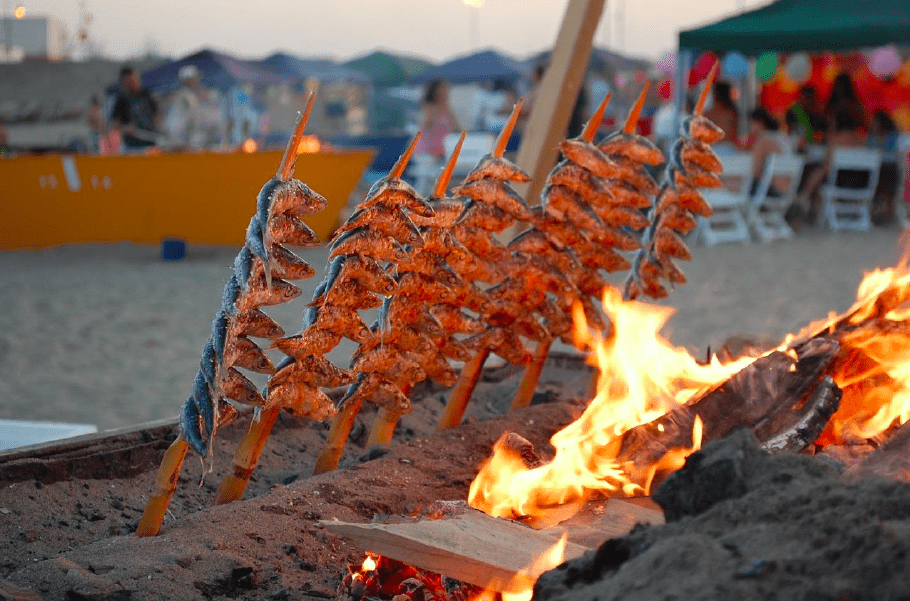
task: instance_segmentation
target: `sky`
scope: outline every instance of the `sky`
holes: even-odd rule
[[[208,3],[196,0],[148,0],[128,3],[121,0],[5,0],[1,6],[8,14],[18,2],[25,4],[29,15],[55,14],[65,22],[71,35],[78,31],[81,5],[91,17],[87,32],[106,55],[123,59],[152,51],[177,58],[206,46],[229,51],[243,58],[260,58],[280,49],[299,55],[349,59],[379,48],[441,60],[476,50],[493,47],[521,58],[553,45],[568,0],[483,0],[482,8],[471,8],[460,0],[217,0]],[[678,32],[766,2],[759,0],[608,0],[594,43],[637,56],[655,59],[674,49]]]

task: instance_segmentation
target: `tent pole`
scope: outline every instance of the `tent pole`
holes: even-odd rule
[[[678,132],[685,109],[685,105],[688,83],[687,76],[692,66],[693,58],[693,51],[689,49],[684,49],[680,48],[677,54],[676,69],[674,87],[675,92],[674,101],[674,109],[673,131]]]

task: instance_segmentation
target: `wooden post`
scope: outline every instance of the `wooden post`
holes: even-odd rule
[[[136,532],[139,537],[155,536],[159,533],[162,522],[171,498],[176,488],[182,464],[188,449],[188,444],[182,436],[178,436],[165,453],[156,478],[156,488],[146,505]]]
[[[558,144],[564,137],[579,91],[583,83],[596,29],[600,20],[606,0],[569,0],[547,70],[541,83],[519,148],[516,163],[530,175],[531,183],[515,186],[529,205],[538,204],[537,199],[547,176],[556,161]]]
[[[449,400],[444,409],[436,430],[440,431],[458,426],[461,422],[474,389],[481,375],[483,366],[491,351],[485,347],[473,358],[464,364],[461,374],[451,392]]]
[[[552,344],[552,340],[545,340],[538,343],[534,352],[531,362],[526,366],[518,389],[511,405],[510,410],[515,410],[529,406],[536,388],[537,383],[549,353],[550,348]]]
[[[249,430],[241,441],[235,454],[233,472],[223,481],[216,498],[216,504],[224,504],[241,499],[249,482],[251,475],[257,464],[262,451],[280,412],[280,407],[271,407],[260,412],[259,419],[251,423]]]

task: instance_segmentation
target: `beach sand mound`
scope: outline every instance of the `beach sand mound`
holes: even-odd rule
[[[791,455],[772,456],[761,450],[752,433],[740,431],[690,456],[684,468],[670,476],[653,498],[665,509],[668,524],[657,527],[638,527],[626,537],[607,541],[599,549],[543,575],[535,586],[534,601],[682,600],[777,599],[800,600],[857,599],[910,599],[910,484],[876,478],[850,482],[841,479],[838,466],[830,460]]]

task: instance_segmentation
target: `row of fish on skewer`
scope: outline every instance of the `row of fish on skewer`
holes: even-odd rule
[[[589,323],[604,331],[608,326],[594,301],[608,284],[600,272],[628,269],[631,264],[621,252],[635,251],[626,295],[665,296],[661,278],[674,285],[686,281],[673,259],[688,260],[689,252],[679,235],[695,227],[694,215],[708,215],[711,209],[698,194],[698,187],[719,185],[720,164],[709,145],[723,133],[698,113],[684,120],[680,141],[673,147],[662,188],[649,175],[649,168],[664,162],[663,153],[634,131],[641,99],[625,128],[593,144],[606,100],[582,134],[559,145],[563,158],[549,174],[539,206],[530,207],[510,185],[530,179],[519,167],[502,156],[512,126],[503,131],[494,148],[448,196],[445,192],[458,154],[454,154],[429,200],[401,179],[411,151],[405,154],[389,175],[377,182],[333,239],[326,274],[306,309],[300,333],[289,337],[261,308],[295,299],[302,292],[290,281],[314,276],[314,270],[285,246],[318,245],[317,237],[300,219],[325,208],[326,200],[289,174],[294,163],[286,155],[278,174],[263,187],[243,245],[235,260],[190,396],[182,410],[180,438],[201,456],[210,458],[217,427],[235,412],[228,400],[257,407],[253,423],[284,408],[315,420],[350,418],[366,400],[397,417],[410,411],[409,387],[429,377],[447,386],[459,379],[449,360],[466,361],[480,352],[494,352],[513,364],[527,363],[532,355],[524,340],[546,345],[558,338],[571,342],[573,306],[581,306]],[[360,345],[348,368],[337,367],[326,356],[345,337]],[[287,356],[275,366],[253,338],[269,340]],[[239,369],[270,375],[265,389],[261,392]],[[350,386],[337,408],[323,389]],[[504,245],[496,235],[515,225],[524,231]],[[368,327],[359,311],[378,308],[379,318]],[[259,456],[254,452],[243,471],[247,479]],[[297,151],[292,139],[287,153]],[[262,439],[251,446],[262,449]]]

